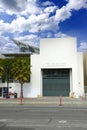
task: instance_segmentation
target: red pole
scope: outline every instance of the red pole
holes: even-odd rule
[[[86,100],[85,99],[83,95],[82,97],[82,101]]]
[[[22,96],[20,96],[20,105],[22,105]]]
[[[62,96],[60,96],[59,106],[62,106]]]

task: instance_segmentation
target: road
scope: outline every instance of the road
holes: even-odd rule
[[[39,106],[31,105],[1,105],[0,103],[0,130],[73,130],[87,130],[87,107],[85,106],[76,106],[72,107],[68,106],[54,106],[56,107],[48,106],[45,105],[43,106],[37,105]]]

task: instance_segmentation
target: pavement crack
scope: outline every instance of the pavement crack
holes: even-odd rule
[[[0,128],[6,127],[6,124],[8,123],[4,122],[0,122]]]
[[[47,124],[50,124],[51,123],[53,118],[51,117],[48,122]]]

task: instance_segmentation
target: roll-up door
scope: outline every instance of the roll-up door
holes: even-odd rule
[[[42,73],[43,71],[43,96],[61,96],[59,95],[65,96],[69,96],[70,88],[70,80],[69,69],[43,69]]]

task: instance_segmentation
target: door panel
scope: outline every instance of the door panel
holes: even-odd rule
[[[43,96],[61,96],[59,95],[65,96],[69,96],[70,88],[70,83],[69,70],[63,70],[61,69],[57,70],[53,69],[55,70],[51,69],[53,70],[47,70],[49,71],[46,70],[44,71],[43,76]]]

